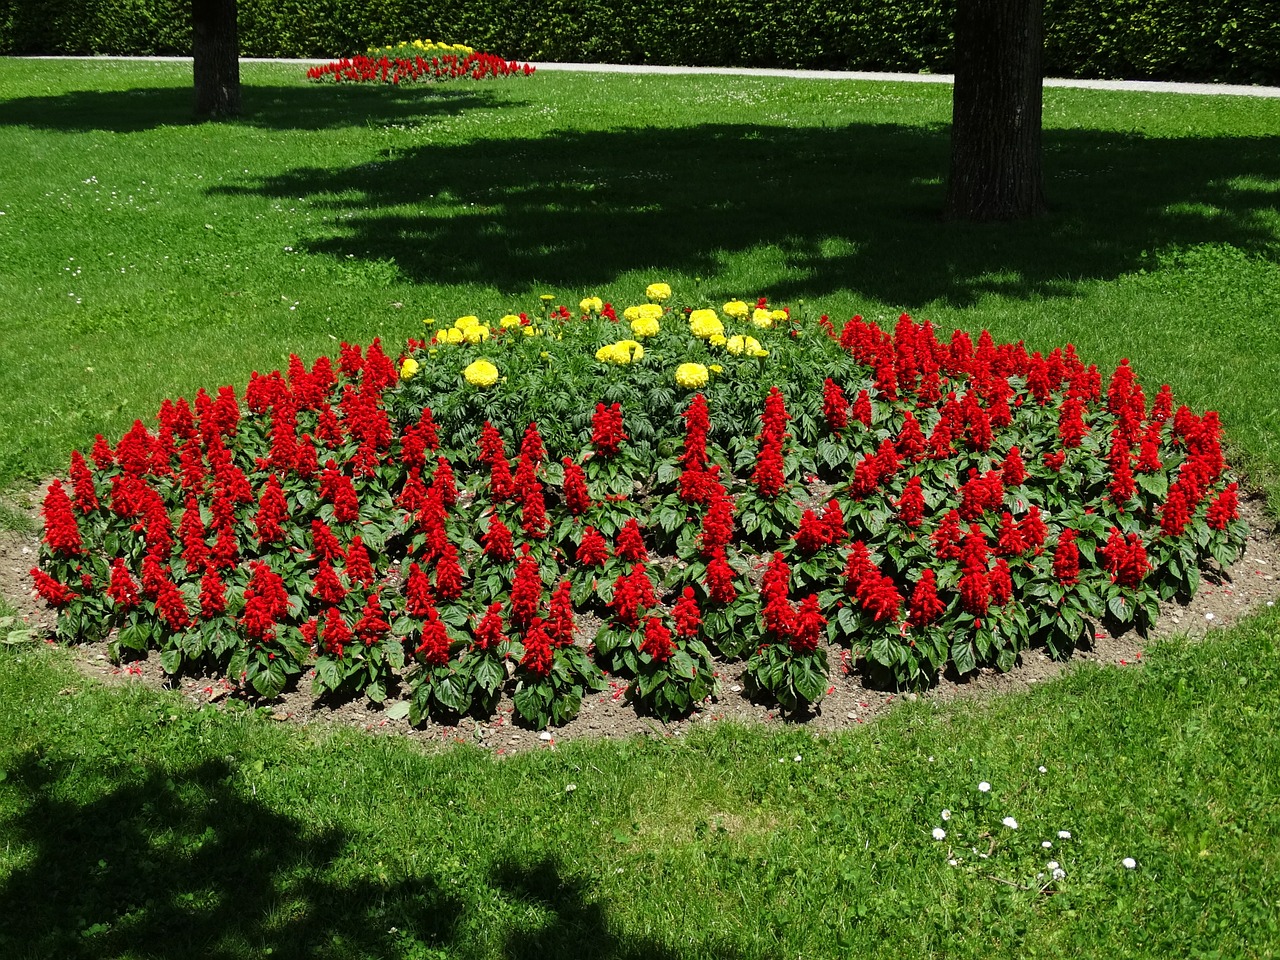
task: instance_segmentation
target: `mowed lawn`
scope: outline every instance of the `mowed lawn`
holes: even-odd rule
[[[542,293],[572,305],[591,294],[625,306],[662,280],[689,302],[765,296],[843,320],[855,313],[890,323],[901,313],[1047,350],[1067,342],[1105,371],[1127,356],[1150,393],[1167,381],[1181,403],[1220,410],[1234,464],[1275,505],[1280,486],[1280,100],[1047,89],[1044,146],[1052,216],[1029,225],[977,226],[940,222],[950,104],[947,86],[749,77],[543,73],[504,81],[388,89],[306,85],[297,66],[244,64],[246,118],[227,124],[192,124],[189,65],[0,59],[0,372],[0,486],[19,496],[102,433],[113,439],[168,398],[209,389],[380,335],[390,348],[423,331],[422,320],[533,309]],[[1028,694],[945,706],[925,696],[854,734],[817,738],[797,726],[751,729],[725,724],[689,737],[573,744],[504,760],[464,746],[434,754],[395,740],[326,729],[286,729],[249,710],[195,709],[170,692],[106,688],[77,675],[64,651],[18,642],[0,651],[0,953],[12,957],[711,957],[1274,956],[1280,947],[1278,618],[1269,612],[1202,642],[1155,644],[1139,669],[1082,666]]]

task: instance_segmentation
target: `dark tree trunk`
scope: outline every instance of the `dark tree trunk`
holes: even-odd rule
[[[947,218],[980,221],[1014,220],[1034,217],[1045,212],[1041,151],[1042,97],[1043,0],[958,0],[955,24],[955,75],[951,145],[951,165],[946,204]]]
[[[196,115],[204,117],[224,117],[238,115],[241,111],[237,17],[237,0],[192,0],[194,86]]]

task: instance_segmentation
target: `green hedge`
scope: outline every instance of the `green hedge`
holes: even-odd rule
[[[529,60],[948,72],[951,66],[951,21],[955,0],[607,0],[257,0],[240,0],[240,38],[245,56],[327,57],[359,52],[370,45],[418,37],[465,43],[514,59]],[[1280,83],[1280,29],[1271,0],[1046,0],[1046,73],[1061,76]],[[0,0],[0,54],[185,54],[190,48],[189,4],[178,0]]]

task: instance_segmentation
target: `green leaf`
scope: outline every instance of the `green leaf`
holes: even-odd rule
[[[1120,623],[1125,624],[1130,623],[1133,618],[1133,606],[1122,596],[1113,596],[1108,599],[1107,603],[1107,607],[1110,612]]]
[[[958,640],[951,645],[951,659],[958,673],[962,675],[973,672],[978,668],[972,643],[967,640]]]
[[[684,650],[677,650],[671,657],[668,665],[671,672],[682,679],[692,680],[696,674],[696,667],[692,658]]]
[[[404,719],[409,716],[411,705],[410,701],[401,700],[388,706],[384,712],[384,716],[388,719],[393,721]]]
[[[181,666],[183,659],[183,653],[180,647],[171,647],[162,651],[160,655],[160,660],[162,667],[166,673],[172,676],[178,672]]]

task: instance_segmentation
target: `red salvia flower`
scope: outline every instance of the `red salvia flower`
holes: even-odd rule
[[[547,629],[548,637],[554,647],[566,647],[573,645],[576,627],[571,595],[572,585],[568,579],[561,581],[551,597]]]
[[[64,607],[80,596],[68,587],[44,572],[37,568],[32,568],[29,572],[35,584],[36,589],[42,599],[51,606],[58,608]]]
[[[65,557],[76,556],[84,552],[83,543],[72,505],[60,480],[55,478],[50,484],[43,501],[42,512],[44,519],[44,541],[55,554]]]
[[[182,546],[181,556],[190,572],[201,569],[209,560],[209,549],[205,539],[206,535],[198,499],[194,496],[189,496],[186,501],[179,527],[179,536]]]
[[[685,469],[700,472],[706,468],[707,460],[707,443],[710,427],[709,414],[705,398],[701,393],[694,395],[682,417],[685,422],[685,434],[684,447],[679,461]]]
[[[345,440],[345,432],[341,423],[331,406],[325,404],[321,407],[318,417],[315,433],[315,437],[330,448],[335,448],[341,445]]]
[[[1083,418],[1085,406],[1084,400],[1078,396],[1070,395],[1063,400],[1059,410],[1059,435],[1064,447],[1071,448],[1079,447],[1084,437],[1088,431]]]
[[[339,562],[345,558],[345,552],[337,538],[329,527],[323,520],[313,519],[311,523],[312,559],[331,562]]]
[[[592,504],[583,469],[571,457],[565,456],[562,461],[564,468],[564,474],[562,491],[565,504],[571,515],[580,517]]]
[[[1078,535],[1076,530],[1068,528],[1060,532],[1054,553],[1053,570],[1056,579],[1064,586],[1071,586],[1079,582],[1080,557],[1079,551],[1074,542]]]
[[[1117,428],[1112,435],[1112,442],[1108,460],[1111,471],[1111,479],[1109,483],[1109,496],[1114,504],[1121,506],[1129,501],[1134,495],[1137,489],[1131,467],[1132,459],[1128,442],[1121,428]]]
[[[823,521],[816,515],[812,509],[806,509],[801,519],[798,530],[793,536],[799,550],[803,555],[810,556],[815,554],[829,543],[827,527]]]
[[[938,596],[935,572],[930,568],[926,568],[922,572],[912,592],[909,607],[908,622],[912,627],[920,628],[935,622],[945,611],[945,605]]]
[[[457,550],[453,543],[447,541],[437,561],[435,592],[437,597],[442,600],[456,600],[461,596],[463,589],[463,572],[458,559]]]
[[[118,557],[113,560],[110,570],[110,580],[107,592],[108,597],[113,601],[114,605],[124,610],[134,609],[140,602],[137,585],[122,558]]]
[[[866,427],[870,427],[872,422],[872,406],[868,391],[864,388],[858,394],[850,408],[850,419],[859,421]]]
[[[344,657],[346,648],[354,638],[339,609],[335,607],[330,607],[326,610],[324,620],[319,631],[320,642],[325,653],[339,659]]]
[[[1004,606],[1012,599],[1013,586],[1010,571],[1006,560],[1001,556],[996,562],[988,575],[991,602],[998,606]]]
[[[841,387],[830,378],[825,378],[824,385],[823,414],[829,430],[837,436],[849,424],[849,403]]]
[[[734,583],[735,577],[734,571],[727,561],[723,548],[720,548],[708,561],[704,582],[710,599],[716,603],[724,605],[732,603],[737,599],[738,593]]]
[[[535,619],[529,627],[524,640],[524,652],[519,666],[535,678],[540,679],[549,675],[554,663],[554,649],[540,619]]]
[[[538,615],[541,603],[543,586],[538,561],[529,554],[529,548],[527,544],[522,548],[523,554],[516,566],[511,591],[511,623],[516,630],[526,630]]]
[[[693,587],[685,586],[680,598],[672,609],[672,616],[676,634],[682,638],[691,639],[696,637],[701,625],[701,614],[696,601]]]
[[[453,507],[457,500],[458,493],[454,473],[447,459],[442,456],[437,459],[437,467],[432,479],[432,488],[439,491],[440,500],[445,508]]]
[[[544,539],[549,529],[549,521],[546,514],[544,495],[541,483],[535,479],[526,487],[522,491],[521,529],[532,539]]]
[[[409,470],[400,493],[397,497],[395,504],[408,513],[415,514],[419,512],[425,503],[427,496],[427,489],[421,478],[419,466],[413,466]]]
[[[1152,419],[1143,432],[1140,440],[1138,458],[1133,470],[1138,473],[1149,473],[1157,471],[1163,468],[1159,451],[1162,438],[1163,422]]]
[[[1033,550],[1038,556],[1041,551],[1047,534],[1046,528],[1041,517],[1038,505],[1032,505],[1027,514],[1019,523],[1019,532],[1028,549]]]
[[[931,540],[936,554],[940,559],[946,560],[959,559],[961,555],[961,550],[959,544],[962,534],[959,511],[952,509],[942,520],[931,536]]]
[[[347,591],[333,567],[327,560],[321,560],[315,575],[311,594],[322,603],[328,605],[335,605],[341,602],[346,595]]]
[[[200,615],[202,619],[210,620],[222,615],[226,612],[226,596],[225,585],[217,570],[209,568],[202,574],[199,600],[200,604]]]
[[[618,533],[615,546],[615,556],[622,560],[632,562],[648,562],[648,554],[637,522],[634,518],[630,518]]]
[[[514,483],[509,461],[506,456],[503,440],[497,430],[490,422],[486,421],[482,429],[479,445],[480,451],[477,458],[480,463],[487,465],[490,469],[490,479],[491,497],[494,502],[503,502],[510,498],[514,492]]]
[[[1010,512],[1006,511],[1001,514],[997,537],[996,552],[1003,556],[1018,556],[1025,552],[1028,548],[1021,525],[1015,522]]]
[[[288,519],[288,506],[280,482],[276,474],[271,474],[263,488],[259,503],[259,508],[254,518],[256,533],[259,543],[264,545],[283,541],[286,535],[282,523]]]
[[[1163,423],[1169,419],[1173,412],[1173,398],[1171,390],[1168,384],[1163,384],[1160,388],[1150,410],[1149,419],[1153,422]]]
[[[426,665],[436,667],[448,664],[451,642],[445,625],[433,607],[425,615],[421,636],[421,641],[414,652]]]
[[[368,551],[360,535],[356,533],[347,549],[345,557],[345,571],[349,582],[370,588],[376,579]]]
[[[335,521],[339,523],[350,523],[358,519],[359,505],[356,492],[351,479],[339,471],[334,460],[330,458],[321,474],[319,482],[319,496],[333,505]]]
[[[99,509],[100,505],[93,479],[86,462],[81,453],[77,450],[71,453],[69,474],[75,492],[74,505],[78,511],[84,514]]]
[[[1210,505],[1206,514],[1206,523],[1213,530],[1226,530],[1229,524],[1238,518],[1238,484],[1233,481],[1225,487],[1215,500]]]
[[[610,604],[619,622],[634,630],[639,624],[639,618],[641,611],[654,605],[656,601],[652,583],[643,564],[636,564],[629,574],[617,576],[614,584],[613,597]]]
[[[1160,509],[1160,522],[1163,533],[1172,538],[1180,537],[1193,517],[1196,506],[1189,498],[1184,484],[1176,481],[1171,487]]]
[[[384,638],[390,630],[390,624],[385,618],[377,592],[372,592],[367,598],[359,620],[354,624],[353,631],[355,635],[366,647],[370,647]]]
[[[623,430],[622,407],[617,401],[607,408],[603,403],[597,403],[592,422],[592,444],[597,454],[607,458],[618,455],[621,443],[629,437]]]
[[[250,638],[264,643],[274,638],[277,624],[288,611],[289,599],[282,578],[265,563],[253,563],[251,578],[243,593],[245,603],[240,622]]]
[[[776,441],[765,439],[762,443],[751,481],[760,496],[767,499],[776,498],[785,485],[784,463],[780,438]]]
[[[426,617],[429,611],[435,611],[429,578],[416,561],[410,563],[409,571],[406,581],[406,610],[413,617],[422,618]]]
[[[1060,472],[1065,463],[1067,453],[1064,449],[1053,453],[1047,453],[1043,455],[1042,460],[1046,467],[1055,472]]]
[[[904,412],[904,420],[903,425],[895,441],[897,453],[904,459],[914,461],[920,460],[926,451],[927,441],[914,414],[909,410]]]
[[[700,549],[704,555],[710,556],[733,541],[734,529],[734,501],[727,496],[722,495],[713,499],[703,521],[700,536]]]
[[[858,580],[856,595],[861,605],[871,616],[875,623],[888,623],[898,619],[902,598],[891,578],[887,577],[872,563],[869,570]]]
[[[522,461],[528,461],[536,466],[541,464],[546,458],[546,449],[542,438],[537,426],[536,422],[530,422],[527,426],[521,442],[520,457]]]
[[[482,544],[485,555],[495,562],[505,563],[514,559],[515,555],[512,533],[496,513],[490,516],[488,526],[482,539]]]
[[[114,453],[102,434],[96,434],[91,451],[91,458],[98,469],[104,471],[115,465]]]
[[[788,641],[792,650],[798,653],[811,653],[816,649],[828,621],[821,613],[818,596],[812,592],[802,600],[794,616],[791,634]]]
[[[181,484],[187,493],[198,495],[203,492],[207,473],[200,444],[198,440],[188,440],[182,447],[179,454],[180,465],[179,470]]]
[[[1017,446],[1012,446],[1002,464],[1001,469],[1002,481],[1005,487],[1016,487],[1021,485],[1025,482],[1027,475],[1020,451]]]
[[[584,529],[581,541],[576,549],[576,560],[579,565],[586,568],[601,566],[605,563],[608,557],[608,546],[603,536],[593,527],[587,525]]]
[[[339,369],[342,375],[351,380],[357,380],[364,366],[361,346],[349,344],[345,342],[340,343],[339,354]]]
[[[473,632],[473,649],[477,651],[484,651],[495,649],[509,639],[504,631],[501,601],[496,601],[490,605],[476,627]]]
[[[158,581],[155,602],[156,612],[170,631],[176,633],[184,631],[193,623],[183,595],[177,586],[169,576],[165,575]]]
[[[1113,581],[1120,586],[1129,588],[1138,586],[1145,578],[1150,568],[1144,544],[1140,535],[1136,533],[1125,535],[1113,527],[1106,545],[1098,551],[1104,560],[1106,568],[1111,575]]]
[[[848,535],[845,525],[845,519],[839,503],[836,499],[830,499],[825,507],[822,516],[822,522],[825,528],[825,538],[828,544],[837,544],[846,539]]]
[[[903,489],[901,497],[894,504],[899,518],[904,525],[911,528],[919,527],[922,522],[926,507],[922,481],[919,475],[910,477]]]

